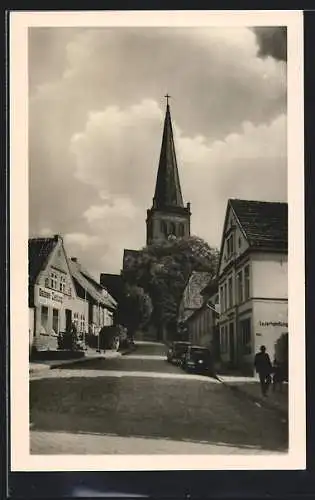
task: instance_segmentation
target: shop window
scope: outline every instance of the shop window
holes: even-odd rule
[[[55,333],[58,334],[59,330],[59,313],[58,309],[53,309],[53,316],[52,327]]]
[[[232,307],[234,305],[233,298],[233,284],[232,275],[228,280],[228,307]]]
[[[240,341],[243,354],[250,354],[252,349],[251,344],[251,322],[250,318],[249,318],[240,322]]]
[[[48,321],[48,307],[46,306],[41,306],[41,324],[44,328],[47,333]]]
[[[244,269],[244,288],[245,300],[248,300],[250,297],[250,269],[248,264]]]
[[[238,303],[242,303],[244,299],[243,292],[243,270],[241,270],[237,275],[237,289]]]

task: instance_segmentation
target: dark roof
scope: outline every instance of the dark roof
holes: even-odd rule
[[[154,197],[153,202],[153,208],[162,209],[169,207],[184,207],[183,202],[179,178],[172,127],[170,108],[168,104],[167,104],[161,149]]]
[[[55,247],[58,241],[58,237],[52,237],[50,238],[32,238],[28,240],[28,248],[29,270],[29,284],[32,285],[35,283],[37,278],[39,274],[46,265],[50,255]]]
[[[287,250],[288,244],[288,204],[279,202],[252,201],[236,199],[230,199],[229,202],[238,220],[250,246],[250,247],[280,250]]]
[[[101,273],[100,277],[100,281],[101,285],[105,287],[116,301],[118,302],[122,299],[124,292],[124,283],[123,278],[122,276],[117,274]]]

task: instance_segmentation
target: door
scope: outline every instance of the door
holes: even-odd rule
[[[230,357],[230,361],[231,365],[234,365],[235,363],[235,350],[234,331],[234,323],[232,322],[230,323],[229,324],[229,343]]]
[[[65,310],[66,327],[66,331],[70,331],[71,330],[72,320],[72,311],[68,309]]]

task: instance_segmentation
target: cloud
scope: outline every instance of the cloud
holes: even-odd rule
[[[252,29],[256,35],[259,48],[258,53],[259,56],[264,58],[270,56],[280,61],[287,61],[287,27],[256,27]]]
[[[164,108],[163,96],[168,91],[171,95],[171,108],[183,195],[192,205],[192,232],[206,238],[212,245],[219,245],[227,197],[234,197],[273,200],[286,198],[286,65],[273,57],[258,57],[257,33],[248,28],[170,29],[127,28],[113,29],[34,29],[30,38],[29,53],[30,93],[29,116],[30,216],[30,233],[37,234],[45,229],[66,235],[66,245],[92,272],[120,272],[123,248],[139,248],[145,244],[145,228],[146,210],[152,205],[162,135]]]
[[[90,235],[83,233],[68,233],[64,235],[64,239],[65,243],[69,245],[83,247],[81,248],[86,249],[88,248],[99,244],[101,240],[98,236],[94,235]]]

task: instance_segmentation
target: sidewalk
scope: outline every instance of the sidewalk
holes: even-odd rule
[[[29,362],[29,373],[36,373],[42,371],[58,368],[62,366],[66,366],[78,363],[83,363],[86,361],[93,359],[109,359],[121,357],[122,353],[117,351],[107,350],[105,352],[100,353],[93,350],[87,350],[84,357],[72,359],[58,360],[49,360],[38,362]]]
[[[142,436],[121,436],[114,434],[80,433],[58,432],[30,431],[30,446],[32,455],[50,454],[77,455],[135,454],[143,454],[147,455],[160,454],[198,454],[202,455],[213,454],[220,455],[225,454],[242,455],[281,454],[281,452],[275,451],[265,450],[261,448],[250,446],[234,446],[227,443],[213,443],[205,441],[201,442],[190,440],[185,440],[179,441],[166,438],[157,438]]]
[[[254,377],[248,377],[221,375],[217,377],[221,382],[231,389],[248,397],[255,403],[263,407],[276,410],[286,417],[288,416],[288,383],[283,383],[282,392],[279,392],[278,387],[276,392],[273,392],[271,385],[267,397],[262,396],[259,381]]]

